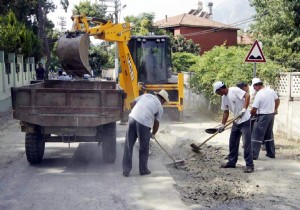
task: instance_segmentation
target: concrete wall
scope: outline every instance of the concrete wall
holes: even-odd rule
[[[29,84],[31,80],[35,80],[35,62],[33,57],[24,59],[22,55],[17,55],[13,53],[6,53],[0,50],[0,112],[8,110],[11,106],[11,87],[18,87]]]
[[[281,73],[276,89],[281,101],[279,108],[279,112],[275,119],[274,130],[276,133],[289,140],[300,140],[300,123],[299,125],[300,119],[300,72],[293,72],[291,73]]]
[[[281,100],[279,108],[278,113],[275,118],[274,129],[275,133],[286,139],[291,140],[300,140],[300,107],[300,99],[292,101],[288,100],[285,98],[280,98]]]

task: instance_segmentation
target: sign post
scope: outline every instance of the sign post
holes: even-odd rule
[[[245,62],[250,62],[254,63],[253,70],[253,77],[256,77],[256,63],[259,62],[266,62],[265,58],[262,51],[258,41],[256,40],[252,46],[252,47],[249,52],[245,60]]]

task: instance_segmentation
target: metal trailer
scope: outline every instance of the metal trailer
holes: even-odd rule
[[[126,95],[123,90],[116,90],[116,82],[108,81],[67,81],[49,80],[43,82],[21,87],[15,87],[11,89],[13,113],[14,118],[20,120],[21,130],[26,133],[25,142],[25,147],[27,159],[31,164],[37,164],[41,162],[44,154],[45,146],[45,142],[98,142],[102,144],[103,156],[104,161],[108,163],[113,163],[116,158],[116,121],[121,120],[123,113],[124,102]]]

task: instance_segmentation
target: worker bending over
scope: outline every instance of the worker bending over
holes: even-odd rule
[[[233,87],[227,88],[225,84],[220,81],[218,81],[213,84],[214,92],[222,97],[221,108],[224,112],[223,113],[222,124],[218,129],[219,133],[223,132],[229,115],[229,111],[231,111],[236,119],[233,123],[230,136],[229,143],[229,155],[228,162],[219,166],[222,168],[235,168],[238,157],[239,145],[241,136],[242,134],[245,142],[244,149],[244,157],[246,164],[244,171],[246,173],[252,173],[254,170],[254,166],[252,156],[251,140],[250,117],[251,116],[249,110],[247,109],[249,104],[250,96],[249,94],[237,87]]]
[[[148,168],[148,164],[149,146],[150,138],[155,138],[155,135],[158,130],[160,121],[163,113],[163,103],[169,103],[168,93],[163,89],[159,92],[154,94],[144,94],[135,99],[131,104],[132,111],[129,115],[128,125],[125,142],[123,158],[123,174],[126,178],[129,174],[132,168],[132,161],[133,147],[138,137],[139,140],[139,169],[140,175],[146,175],[152,173]]]

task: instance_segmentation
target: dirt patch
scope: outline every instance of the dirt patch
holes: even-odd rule
[[[185,165],[180,167],[177,169],[171,165],[167,166],[170,173],[176,182],[175,188],[180,192],[182,199],[186,205],[201,204],[200,206],[211,207],[234,200],[242,200],[255,197],[259,195],[259,186],[254,182],[249,179],[247,174],[243,173],[243,166],[239,165],[234,169],[223,169],[219,168],[220,163],[225,161],[224,158],[228,152],[224,149],[220,147],[204,146],[198,153],[192,152],[190,146],[191,140],[187,140],[178,147],[181,154],[176,154],[177,158],[179,156],[185,160]]]
[[[297,199],[293,200],[299,186],[298,181],[298,170],[295,166],[295,162],[291,162],[290,160],[300,161],[300,144],[296,141],[288,141],[279,136],[275,136],[276,152],[276,158],[272,159],[265,157],[265,151],[261,151],[259,160],[255,162],[255,173],[247,174],[243,172],[244,162],[242,148],[240,148],[239,160],[235,169],[223,169],[219,167],[221,163],[226,162],[225,158],[228,154],[228,141],[230,130],[226,131],[227,134],[214,138],[213,140],[202,146],[199,153],[193,152],[189,144],[193,143],[200,144],[207,136],[203,131],[203,125],[207,127],[207,123],[202,120],[194,123],[189,122],[181,125],[168,124],[160,130],[157,136],[163,146],[177,159],[185,159],[185,165],[177,169],[170,165],[167,167],[171,175],[174,179],[176,183],[174,187],[180,192],[181,198],[186,205],[198,209],[212,208],[217,209],[280,209],[283,205],[299,206]],[[172,162],[155,143],[152,143],[152,155],[157,156],[161,155],[164,162]],[[279,177],[284,186],[277,186]],[[291,183],[297,186],[289,187]],[[285,189],[289,189],[288,194]]]

